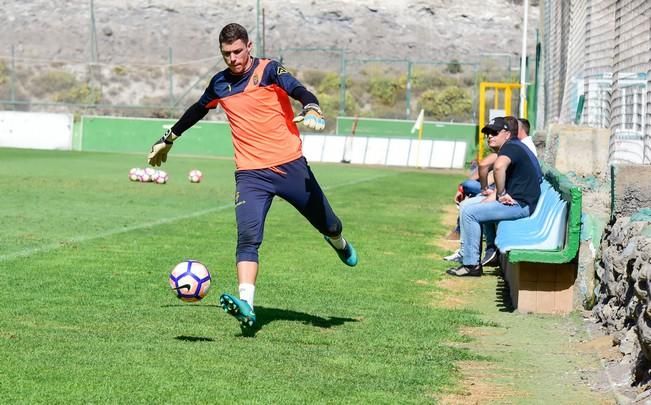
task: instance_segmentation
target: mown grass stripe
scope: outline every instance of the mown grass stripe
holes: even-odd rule
[[[224,205],[173,217],[169,217],[152,222],[140,224],[132,226],[109,230],[95,234],[81,236],[34,248],[30,248],[0,256],[0,262],[10,261],[14,259],[28,257],[37,254],[49,252],[71,243],[81,243],[139,230],[152,228],[163,225],[222,211],[228,208],[232,208],[233,203]],[[329,187],[324,185],[323,190],[332,190],[371,181],[387,176],[389,175],[378,175],[343,183]]]

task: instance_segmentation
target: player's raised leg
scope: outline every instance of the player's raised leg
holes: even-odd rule
[[[340,220],[335,214],[314,175],[304,157],[278,167],[283,171],[285,180],[279,184],[278,195],[293,205],[324,237],[327,242],[335,251],[342,262],[351,267],[356,265],[358,261],[357,253],[353,245],[342,236],[342,224]]]

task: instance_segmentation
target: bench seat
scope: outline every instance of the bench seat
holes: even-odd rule
[[[508,284],[513,305],[519,312],[567,314],[573,309],[573,286],[576,279],[578,249],[580,241],[582,198],[582,190],[553,168],[543,166],[545,180],[541,185],[541,197],[535,211],[530,217],[512,221],[502,221],[497,227],[496,244],[501,253],[501,266]]]

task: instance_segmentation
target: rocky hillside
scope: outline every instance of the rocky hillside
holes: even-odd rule
[[[220,29],[229,22],[238,22],[248,28],[257,54],[280,59],[309,87],[318,88],[321,103],[331,111],[340,111],[339,75],[343,68],[348,79],[361,74],[366,76],[362,85],[354,83],[346,96],[346,113],[389,118],[405,117],[407,61],[414,62],[413,76],[419,74],[420,85],[413,83],[410,105],[414,111],[424,90],[446,86],[446,73],[423,73],[424,69],[445,68],[451,61],[495,66],[511,80],[517,80],[521,47],[523,13],[522,0],[329,0],[250,0],[236,1],[214,0],[148,0],[144,1],[112,0],[0,0],[0,100],[20,100],[19,109],[54,109],[51,102],[72,105],[112,106],[106,109],[94,108],[93,113],[104,114],[158,116],[176,115],[182,107],[199,97],[210,75],[224,66],[219,53],[218,36]],[[539,15],[537,2],[533,0],[529,8],[528,45],[532,54]],[[471,94],[477,78],[475,69],[457,68],[456,80]],[[469,120],[470,110],[466,107],[463,114],[444,114],[438,119]],[[369,95],[373,87],[379,94]]]
[[[78,61],[91,61],[92,26],[95,27],[97,61],[108,63],[167,63],[170,47],[175,61],[195,60],[218,55],[217,37],[221,27],[230,22],[239,22],[249,28],[253,40],[264,39],[266,54],[277,55],[282,48],[343,48],[350,54],[361,57],[440,61],[452,60],[473,61],[483,54],[505,53],[517,58],[520,52],[523,11],[522,0],[365,0],[245,0],[241,1],[209,0],[151,0],[134,2],[126,0],[32,0],[28,1],[0,0],[0,55],[8,56],[13,44],[16,57]],[[533,46],[539,14],[537,1],[532,1],[529,10],[529,45]]]

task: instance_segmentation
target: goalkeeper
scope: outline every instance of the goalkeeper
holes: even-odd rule
[[[342,223],[334,212],[302,154],[302,146],[297,123],[301,122],[307,128],[317,131],[324,129],[325,123],[317,98],[310,92],[279,63],[273,60],[251,57],[252,45],[245,28],[232,22],[222,29],[219,36],[220,50],[227,68],[214,76],[198,101],[189,107],[178,121],[152,147],[147,159],[150,165],[159,166],[166,161],[168,153],[177,139],[219,104],[224,111],[230,124],[235,158],[235,209],[238,235],[236,253],[236,263],[239,288],[239,298],[229,294],[222,294],[219,301],[223,309],[239,321],[244,332],[254,330],[256,319],[253,307],[256,279],[258,271],[258,250],[262,242],[265,219],[274,196],[279,196],[290,203],[318,230],[344,263],[349,266],[357,265],[357,255],[353,245],[342,237]],[[289,97],[298,100],[303,106],[302,112],[295,117]]]

